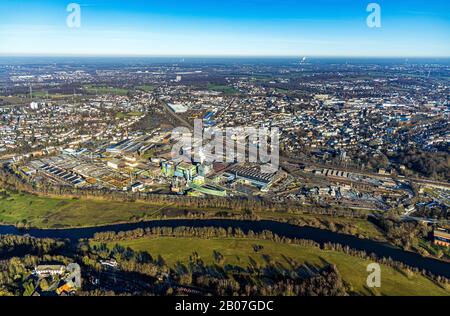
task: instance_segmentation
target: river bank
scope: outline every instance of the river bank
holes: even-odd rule
[[[450,263],[435,259],[420,256],[419,254],[403,250],[386,243],[365,239],[358,238],[354,236],[337,233],[322,229],[304,226],[302,227],[280,222],[264,220],[259,221],[239,220],[215,219],[202,220],[200,219],[174,219],[170,220],[156,220],[144,222],[119,224],[85,228],[51,229],[21,229],[14,226],[0,226],[0,234],[27,235],[39,238],[66,238],[75,241],[81,239],[92,238],[96,233],[112,231],[116,232],[133,230],[140,228],[163,227],[172,227],[172,228],[184,226],[193,227],[220,227],[225,229],[229,227],[238,228],[246,233],[251,230],[255,232],[269,231],[282,237],[312,240],[322,245],[326,243],[334,243],[349,247],[356,250],[363,251],[369,254],[374,254],[380,258],[388,258],[418,269],[424,269],[434,274],[450,278]]]

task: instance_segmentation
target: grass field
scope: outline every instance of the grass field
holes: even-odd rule
[[[12,196],[8,198],[0,198],[0,222],[6,224],[25,224],[30,226],[44,228],[94,226],[102,225],[110,223],[116,223],[149,218],[163,206],[157,205],[153,205],[149,203],[137,202],[120,202],[86,199],[53,198],[20,193],[20,194],[8,193]]]
[[[49,93],[46,91],[33,91],[33,96],[34,98],[51,99],[55,100],[58,99],[62,99],[69,98],[73,97],[73,94],[69,94],[53,93]]]
[[[238,94],[239,92],[238,90],[232,87],[224,85],[208,84],[207,89],[210,90],[221,92],[227,95],[231,95]]]
[[[56,101],[70,98],[74,98],[73,93],[65,93],[51,92],[40,90],[36,90],[32,92],[33,101],[37,101],[39,102],[47,100],[52,100]],[[25,93],[21,94],[18,94],[14,96],[9,97],[5,97],[1,96],[0,99],[2,99],[10,104],[21,104],[26,103],[27,105],[31,101],[29,93]]]
[[[139,85],[141,86],[136,86],[136,89],[139,90],[143,91],[144,92],[148,92],[146,93],[154,91],[155,87],[151,85]]]
[[[140,116],[144,114],[141,112],[126,112],[128,113],[123,112],[119,112],[116,114],[116,118],[123,119],[136,116]]]
[[[91,94],[104,94],[123,95],[127,95],[128,91],[127,89],[113,87],[101,86],[89,85],[87,85],[83,87],[85,91],[86,91]]]
[[[357,294],[374,295],[450,295],[450,289],[445,289],[423,276],[418,274],[412,274],[408,275],[393,268],[383,265],[381,267],[381,288],[371,289],[366,286],[366,279],[368,275],[367,265],[372,262],[335,251],[327,251],[316,248],[290,244],[277,243],[265,240],[233,239],[212,239],[161,237],[152,238],[148,237],[138,239],[107,243],[110,248],[117,244],[139,251],[147,251],[154,257],[161,255],[169,265],[173,265],[178,261],[187,262],[192,252],[197,252],[202,260],[208,263],[213,263],[213,250],[217,251],[224,256],[224,264],[230,264],[242,266],[248,266],[251,258],[260,264],[265,264],[264,255],[268,255],[275,262],[280,262],[284,267],[289,267],[288,259],[293,259],[300,263],[305,263],[316,266],[322,266],[326,263],[332,263],[337,266],[345,282],[351,285],[352,291]],[[259,244],[264,248],[256,253],[252,247]]]

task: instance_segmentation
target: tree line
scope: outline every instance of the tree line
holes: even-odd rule
[[[174,228],[168,227],[154,227],[144,229],[140,228],[135,230],[115,232],[101,232],[95,234],[92,240],[100,242],[110,242],[148,237],[177,237],[184,238],[189,237],[209,239],[214,238],[242,238],[268,240],[279,243],[293,244],[310,247],[314,247],[318,249],[338,251],[359,258],[369,260],[392,267],[410,274],[415,273],[421,274],[438,282],[446,283],[450,282],[447,278],[433,274],[428,271],[408,266],[401,262],[395,261],[390,258],[378,257],[374,254],[368,254],[367,252],[358,250],[336,243],[325,243],[322,245],[312,240],[282,237],[267,230],[258,233],[250,230],[246,233],[239,228],[226,228],[228,229],[213,227],[178,227]]]

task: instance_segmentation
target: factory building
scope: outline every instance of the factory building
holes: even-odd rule
[[[236,179],[240,179],[247,183],[255,186],[259,188],[264,188],[270,185],[274,181],[276,177],[276,173],[264,173],[260,172],[257,168],[250,168],[238,166],[231,169],[225,173],[226,176],[233,177]]]
[[[188,163],[184,162],[180,162],[176,167],[174,175],[178,177],[182,177],[186,179],[187,181],[191,181],[197,174],[197,168],[195,165]]]
[[[450,234],[448,230],[436,228],[433,232],[434,240],[434,244],[447,247],[450,247]]]

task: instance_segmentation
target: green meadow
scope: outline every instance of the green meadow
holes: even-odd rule
[[[278,262],[289,269],[291,260],[318,267],[322,267],[327,263],[335,264],[340,272],[343,279],[354,294],[365,295],[429,295],[450,296],[450,288],[444,288],[422,275],[400,271],[385,265],[381,265],[381,287],[373,289],[366,287],[366,280],[368,275],[367,266],[371,261],[351,256],[340,252],[323,250],[313,247],[290,244],[278,243],[266,240],[257,240],[230,238],[218,239],[185,238],[171,237],[146,237],[137,239],[107,243],[108,247],[113,247],[116,243],[137,251],[145,251],[149,253],[155,258],[159,255],[163,257],[167,264],[172,266],[178,261],[186,263],[195,251],[203,261],[210,264],[214,263],[213,251],[219,252],[224,258],[223,264],[231,264],[245,267],[251,264],[252,260],[263,266],[268,258],[272,262]],[[254,245],[262,246],[261,250],[255,252]]]
[[[129,202],[111,201],[91,199],[81,199],[59,198],[40,196],[24,193],[13,193],[9,192],[10,197],[0,197],[0,223],[7,224],[22,225],[43,228],[81,227],[92,226],[139,220],[151,216],[163,206],[148,203],[138,202]]]

